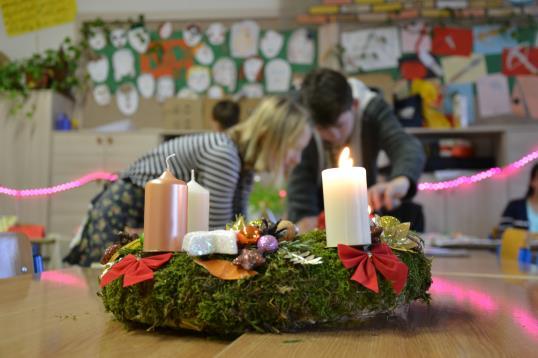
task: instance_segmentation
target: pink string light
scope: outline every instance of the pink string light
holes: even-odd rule
[[[24,198],[40,196],[47,196],[80,187],[93,181],[100,180],[115,181],[119,177],[115,174],[107,172],[93,172],[76,180],[50,187],[46,188],[23,189],[19,190],[0,186],[0,194],[2,194],[18,198]]]
[[[494,167],[470,176],[462,176],[452,180],[437,182],[427,182],[418,184],[418,190],[423,191],[434,191],[452,189],[463,185],[467,185],[477,183],[486,179],[501,175],[509,175],[524,167],[538,158],[538,149],[528,154],[503,168]],[[77,188],[87,184],[92,181],[101,180],[114,181],[118,179],[117,174],[106,172],[93,172],[75,180],[69,182],[46,188],[22,189],[16,189],[0,186],[0,195],[5,195],[20,198],[25,198],[41,196],[48,196],[58,193]],[[283,198],[288,194],[281,189],[279,196]]]
[[[494,177],[502,175],[510,175],[527,165],[538,158],[538,149],[526,155],[520,159],[508,165],[503,168],[495,167],[470,176],[462,176],[452,180],[436,182],[429,182],[421,183],[417,186],[419,191],[435,191],[451,189],[464,185],[469,185]]]

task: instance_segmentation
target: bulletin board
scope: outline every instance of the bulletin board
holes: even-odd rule
[[[157,30],[148,30],[151,41],[146,53],[138,53],[128,40],[122,48],[115,47],[110,39],[106,40],[106,45],[100,49],[93,49],[94,56],[104,58],[108,63],[109,70],[105,79],[101,81],[92,80],[94,85],[106,85],[111,94],[115,94],[120,87],[125,84],[136,84],[137,79],[140,75],[150,73],[157,79],[162,76],[172,76],[176,93],[185,88],[189,88],[188,79],[189,69],[195,66],[207,69],[210,73],[210,86],[217,84],[213,77],[212,66],[223,58],[230,59],[235,66],[237,76],[235,86],[221,86],[225,94],[236,94],[245,84],[260,84],[263,91],[263,95],[284,93],[291,87],[294,77],[303,75],[309,71],[317,65],[317,31],[305,28],[299,30],[305,32],[312,45],[312,59],[306,63],[294,63],[289,61],[288,46],[297,29],[289,30],[279,30],[259,29],[259,42],[270,30],[282,36],[282,45],[279,51],[269,59],[260,48],[251,56],[260,59],[263,65],[255,81],[246,79],[243,66],[247,58],[238,58],[233,56],[230,46],[231,38],[231,32],[229,28],[225,31],[224,43],[220,44],[213,44],[209,41],[207,33],[204,29],[200,42],[196,45],[191,47],[186,44],[183,29],[176,29],[165,39],[161,38]],[[290,64],[291,74],[288,88],[284,91],[277,91],[267,90],[267,81],[264,71],[265,66],[276,58]],[[120,50],[128,50],[133,54],[133,71],[126,71],[120,76],[116,76],[114,62],[114,54]],[[201,46],[207,46],[212,54],[214,60],[202,64],[195,53]],[[207,90],[195,91],[198,95],[206,95]],[[113,36],[114,26],[108,36]]]
[[[535,25],[512,24],[508,21],[477,24],[445,24],[416,21],[393,26],[354,29],[348,27],[340,33],[339,43],[343,50],[342,61],[343,69],[348,75],[360,78],[376,75],[390,76],[394,82],[395,95],[404,94],[408,97],[419,95],[422,99],[423,114],[427,126],[442,127],[459,126],[452,119],[458,109],[454,107],[454,94],[464,98],[465,117],[469,125],[477,120],[506,116],[538,119],[538,101],[531,95],[538,90],[538,56],[537,29]]]

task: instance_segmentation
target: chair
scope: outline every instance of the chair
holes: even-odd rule
[[[0,279],[14,276],[22,274],[29,274],[34,273],[34,268],[32,246],[29,240],[25,235],[18,233],[2,232],[4,233],[0,233]]]

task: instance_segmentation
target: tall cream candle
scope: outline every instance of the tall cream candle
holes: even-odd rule
[[[194,170],[191,170],[191,180],[187,183],[188,191],[188,217],[187,230],[188,232],[199,231],[208,231],[209,227],[209,204],[210,195],[209,191],[196,182],[195,179]]]
[[[182,241],[187,229],[187,187],[185,183],[174,176],[170,170],[169,159],[175,155],[171,155],[166,158],[167,168],[163,174],[158,178],[147,182],[145,186],[144,229],[144,238],[143,251],[180,251],[182,246]]]
[[[353,162],[349,155],[349,148],[345,147],[340,156],[338,168],[325,169],[322,173],[323,193],[324,201],[327,247],[335,247],[339,244],[352,245],[367,245],[371,244],[370,228],[369,221],[366,170],[361,167],[353,167]]]

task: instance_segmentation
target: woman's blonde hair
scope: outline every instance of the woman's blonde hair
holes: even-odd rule
[[[287,98],[281,97],[269,97],[262,101],[248,119],[230,128],[227,132],[237,145],[245,167],[258,172],[271,172],[280,177],[288,149],[298,140],[308,124],[308,117],[306,111],[298,104]]]

